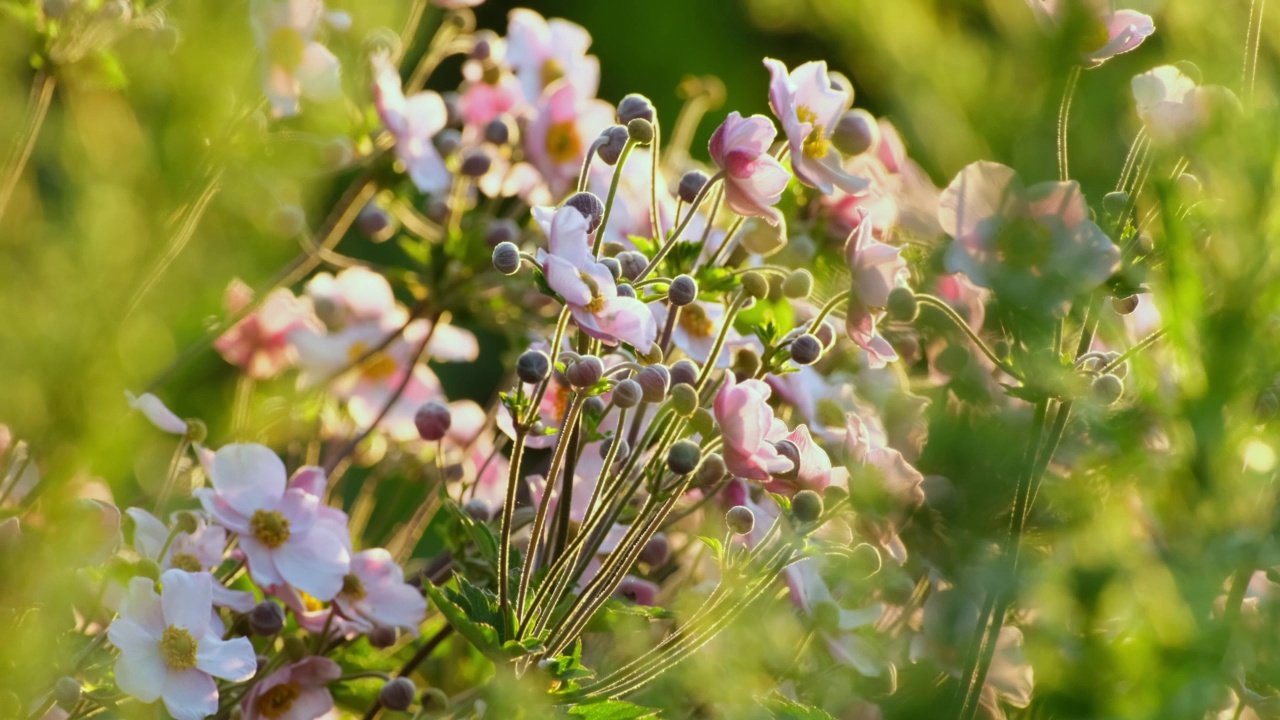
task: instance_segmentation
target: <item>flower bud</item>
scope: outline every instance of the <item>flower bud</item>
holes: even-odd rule
[[[523,383],[534,384],[540,382],[547,377],[551,366],[550,360],[546,353],[536,350],[527,350],[519,356],[516,365],[516,374]]]
[[[424,211],[427,218],[437,223],[443,223],[448,219],[450,212],[449,204],[446,200],[439,198],[432,198],[425,204]]]
[[[935,360],[935,366],[939,371],[952,376],[958,375],[968,367],[970,359],[970,352],[960,344],[952,344],[939,353]]]
[[[727,525],[731,532],[738,535],[745,535],[751,532],[755,524],[755,518],[753,513],[750,508],[742,505],[738,505],[733,507],[727,512],[725,517]]]
[[[628,443],[625,438],[611,436],[604,439],[601,443],[599,449],[600,456],[602,460],[607,459],[614,442],[620,443],[615,456],[615,462],[620,462],[629,456],[630,452],[630,448]]]
[[[472,498],[464,504],[463,509],[466,514],[473,519],[480,522],[487,522],[493,518],[493,505],[488,501],[481,498]]]
[[[1091,386],[1091,392],[1096,401],[1105,406],[1113,404],[1119,400],[1123,393],[1123,383],[1121,379],[1111,374],[1105,374],[1094,379]]]
[[[495,269],[505,275],[513,275],[519,270],[522,260],[519,249],[513,242],[501,242],[493,249],[492,260]]]
[[[390,647],[396,643],[398,634],[397,629],[393,627],[378,626],[371,629],[367,634],[367,638],[371,647],[382,649]]]
[[[1105,194],[1102,201],[1104,210],[1110,215],[1115,216],[1119,216],[1125,209],[1128,205],[1130,198],[1129,193],[1122,191],[1116,191]]]
[[[623,598],[637,605],[644,606],[652,606],[656,604],[659,588],[655,583],[628,574],[619,583],[614,596]]]
[[[715,432],[716,424],[713,413],[709,409],[702,407],[698,407],[689,419],[689,426],[692,431],[704,437],[709,436]]]
[[[666,460],[668,468],[674,473],[682,476],[694,472],[697,468],[701,458],[701,450],[698,444],[692,441],[685,439],[678,441],[672,445],[668,452]]]
[[[806,489],[796,493],[791,502],[791,510],[796,520],[802,523],[814,522],[820,517],[823,511],[823,500],[815,491]]]
[[[73,711],[76,705],[80,702],[82,694],[81,684],[75,678],[64,676],[55,683],[53,690],[53,696],[58,707],[68,712]]]
[[[502,118],[495,118],[486,124],[484,131],[484,140],[498,147],[504,146],[510,141],[511,135],[510,126],[506,120]]]
[[[891,289],[886,302],[886,309],[891,319],[902,322],[911,322],[915,320],[919,312],[918,303],[912,290],[904,285]]]
[[[744,292],[749,296],[758,300],[766,298],[769,293],[769,284],[767,279],[762,273],[753,270],[745,273],[741,276],[741,285]]]
[[[648,258],[639,252],[631,251],[625,251],[615,256],[620,264],[623,277],[629,280],[636,280],[648,265]]]
[[[788,244],[788,239],[785,222],[780,222],[776,226],[758,218],[752,218],[744,222],[739,234],[741,247],[749,253],[763,257],[769,256],[779,251]]]
[[[485,240],[489,247],[495,247],[505,242],[514,244],[520,238],[521,232],[517,223],[511,219],[503,218],[498,218],[489,222],[486,229]]]
[[[759,371],[761,367],[761,359],[759,354],[751,347],[742,347],[737,350],[734,356],[732,367],[733,371],[743,377],[754,377]]]
[[[583,404],[583,412],[588,416],[598,418],[602,418],[606,410],[607,406],[604,400],[598,396],[587,397]]]
[[[698,295],[698,287],[696,281],[690,276],[686,274],[682,274],[674,278],[668,290],[668,298],[672,304],[678,307],[682,307],[690,304],[696,300]]]
[[[635,119],[641,118],[652,124],[656,118],[656,111],[651,101],[641,94],[632,93],[623,97],[617,105],[617,118],[619,123],[626,124]]]
[[[1139,304],[1139,299],[1137,295],[1133,295],[1125,298],[1112,297],[1111,302],[1113,310],[1120,315],[1128,315],[1135,311]]]
[[[800,269],[794,271],[787,276],[782,285],[782,291],[785,296],[792,299],[798,299],[807,298],[812,291],[813,283],[813,276],[808,270]]]
[[[589,192],[578,192],[566,200],[564,204],[579,211],[588,221],[588,233],[594,232],[602,221],[604,213],[604,205],[597,196]]]
[[[300,637],[296,635],[290,635],[284,639],[283,650],[286,657],[291,661],[296,662],[308,656],[309,653],[306,642]]]
[[[445,437],[451,425],[451,412],[447,405],[439,401],[433,400],[425,403],[416,411],[414,418],[414,423],[421,438],[429,442],[438,441]]]
[[[600,135],[601,143],[597,148],[596,154],[602,161],[611,166],[616,165],[629,137],[627,128],[620,125],[614,125],[605,129]]]
[[[847,156],[860,155],[875,147],[880,142],[880,129],[874,117],[866,111],[860,108],[846,111],[837,122],[832,132],[831,141],[838,151]]]
[[[423,711],[429,713],[441,713],[448,709],[449,705],[449,698],[443,691],[438,688],[432,687],[422,691],[419,700]]]
[[[791,469],[787,471],[774,474],[774,477],[783,480],[794,480],[798,477],[800,466],[800,455],[798,447],[792,441],[784,439],[773,444],[779,455],[787,459],[791,462]]]
[[[580,359],[568,365],[565,370],[565,377],[569,384],[576,388],[585,388],[593,386],[601,380],[604,370],[603,362],[596,356],[585,356]]]
[[[282,630],[286,619],[283,607],[276,602],[265,600],[255,605],[250,612],[248,618],[249,627],[254,634],[266,637],[275,635]]]
[[[460,165],[460,171],[462,175],[475,178],[485,175],[489,170],[492,164],[492,161],[488,153],[483,150],[474,150],[467,153]]]
[[[616,406],[623,409],[628,409],[636,406],[643,398],[643,389],[639,383],[633,379],[626,379],[617,383],[614,387],[612,393],[612,399]]]
[[[696,200],[699,193],[709,180],[709,178],[705,173],[698,170],[692,170],[685,173],[680,179],[677,190],[677,195],[685,204],[691,204]]]
[[[412,703],[416,694],[416,687],[412,681],[404,677],[397,677],[385,683],[379,692],[378,697],[379,702],[387,709],[395,711],[406,711]]]
[[[638,144],[645,145],[651,143],[654,137],[654,128],[652,123],[648,120],[638,117],[631,120],[627,123],[627,127],[628,133],[631,139]]]
[[[814,363],[822,356],[824,348],[821,343],[813,334],[803,334],[796,338],[790,346],[791,359],[798,365],[806,366]]]
[[[456,130],[451,128],[447,128],[442,130],[434,137],[433,141],[438,151],[442,156],[447,157],[453,155],[461,148],[462,142],[461,134]]]
[[[1185,197],[1201,195],[1203,191],[1203,186],[1200,180],[1195,175],[1183,172],[1175,180],[1175,186],[1179,193]]]
[[[671,408],[682,417],[690,417],[699,408],[699,396],[693,386],[685,384],[671,386],[670,390]]]
[[[644,401],[654,403],[662,402],[666,397],[670,384],[670,378],[669,371],[663,365],[651,365],[638,372],[633,378],[642,388]]]
[[[704,458],[699,468],[696,480],[698,487],[708,488],[720,482],[727,474],[727,467],[721,455],[717,453],[708,453]]]
[[[692,385],[696,384],[699,373],[699,369],[696,363],[692,359],[684,358],[672,364],[669,368],[670,381],[672,385]]]
[[[670,545],[667,536],[663,533],[656,533],[651,537],[642,550],[639,556],[639,560],[651,566],[658,566],[663,564],[669,559],[670,553]]]
[[[628,283],[625,283],[617,285],[617,294],[621,297],[636,298],[637,296],[634,287]]]
[[[601,258],[599,262],[607,268],[612,276],[615,282],[621,277],[621,266],[617,259],[605,257],[606,258]]]

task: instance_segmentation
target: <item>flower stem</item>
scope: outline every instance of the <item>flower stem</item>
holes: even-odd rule
[[[1064,182],[1069,181],[1068,152],[1068,141],[1067,137],[1071,105],[1074,97],[1081,71],[1081,67],[1077,65],[1070,70],[1058,114],[1058,160],[1060,180]]]
[[[34,77],[24,123],[16,139],[3,173],[0,177],[0,218],[2,218],[16,186],[25,169],[47,114],[56,84],[54,76],[43,70],[39,70]]]
[[[927,294],[918,294],[914,296],[918,302],[933,307],[941,312],[959,329],[969,338],[982,353],[1002,371],[1019,381],[1023,380],[1022,375],[997,356],[993,350],[980,338],[948,303],[941,299]]]
[[[637,277],[636,280],[642,280],[651,273],[668,253],[679,239],[696,213],[695,212],[712,187],[722,181],[724,177],[723,172],[716,172],[703,186],[690,204],[689,210],[684,219],[676,228],[648,264]]]
[[[612,214],[612,210],[624,167],[636,143],[633,139],[629,138],[624,145],[615,167],[608,194],[605,203],[604,213],[599,226],[595,232],[595,241],[593,249],[594,258],[599,259],[602,250],[604,233]],[[585,185],[586,170],[584,165],[583,180],[582,184]]]

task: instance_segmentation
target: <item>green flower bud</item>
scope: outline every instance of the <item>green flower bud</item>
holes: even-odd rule
[[[823,500],[816,492],[806,489],[796,493],[791,502],[791,510],[796,520],[802,523],[808,523],[816,521],[821,515],[823,511]]]
[[[675,386],[670,389],[671,408],[679,415],[683,417],[690,417],[698,408],[699,402],[699,398],[695,389],[690,385],[681,384]]]
[[[886,309],[891,319],[901,322],[911,322],[915,320],[919,311],[918,303],[912,290],[904,285],[892,289],[888,296]]]
[[[755,524],[755,518],[753,513],[749,507],[738,505],[731,508],[726,514],[726,523],[728,527],[734,534],[741,535],[745,535],[751,532]]]
[[[1092,383],[1091,392],[1096,401],[1105,406],[1113,404],[1119,400],[1123,393],[1123,381],[1114,375],[1106,374],[1095,378]]]
[[[807,298],[812,291],[813,283],[813,276],[808,270],[800,269],[794,271],[787,276],[782,285],[782,291],[785,296],[792,299],[798,299]]]
[[[686,439],[677,441],[668,451],[666,462],[669,469],[677,475],[686,475],[696,470],[701,459],[701,450],[697,443]]]
[[[762,273],[753,270],[745,273],[741,276],[741,285],[745,293],[749,296],[758,300],[767,297],[769,293],[769,283]]]

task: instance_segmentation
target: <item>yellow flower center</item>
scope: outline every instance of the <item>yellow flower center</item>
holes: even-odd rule
[[[543,88],[560,79],[565,76],[565,69],[561,63],[553,58],[548,58],[543,64],[541,68],[541,80]]]
[[[290,537],[290,522],[278,511],[269,511],[260,509],[255,511],[250,520],[250,527],[254,538],[269,548],[275,549],[287,542]]]
[[[680,311],[678,322],[681,328],[689,335],[696,338],[708,338],[714,333],[714,324],[701,305],[695,303],[684,307]]]
[[[360,600],[366,596],[367,592],[360,578],[353,573],[349,573],[343,579],[341,594],[352,600]]]
[[[301,591],[297,591],[303,603],[305,609],[309,612],[315,612],[321,610],[325,607],[323,602],[313,596]]]
[[[189,572],[199,572],[204,569],[201,563],[197,557],[190,553],[180,552],[173,554],[170,559],[170,564],[175,568]]]
[[[268,39],[266,53],[271,63],[292,72],[302,64],[306,42],[294,28],[282,27],[274,32]]]
[[[830,144],[826,136],[825,126],[817,122],[818,118],[815,112],[806,106],[798,106],[796,115],[801,123],[811,123],[811,130],[802,145],[804,154],[809,157],[816,159],[820,159],[826,156],[830,148]]]
[[[196,666],[198,643],[186,629],[174,626],[170,626],[165,629],[159,642],[159,646],[162,657],[168,668],[179,671],[188,670]]]
[[[590,313],[595,314],[600,312],[603,308],[605,304],[605,300],[600,292],[599,286],[595,279],[584,272],[580,272],[580,278],[589,288],[592,295],[591,299],[584,307]]]
[[[286,682],[275,686],[264,692],[259,696],[255,704],[255,709],[258,715],[271,719],[277,718],[287,713],[300,695],[300,690],[296,682]]]
[[[576,162],[582,151],[582,141],[575,123],[569,119],[552,125],[547,132],[546,143],[546,150],[549,156],[557,163]]]
[[[359,364],[358,371],[365,379],[375,382],[387,380],[394,375],[397,369],[396,362],[384,352],[376,352]],[[348,351],[348,362],[353,364],[358,362],[369,352],[370,348],[366,343],[358,341],[352,344]]]

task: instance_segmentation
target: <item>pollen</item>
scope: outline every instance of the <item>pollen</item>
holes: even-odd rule
[[[564,66],[557,60],[553,58],[548,58],[542,65],[540,74],[543,88],[564,77],[566,74]]]
[[[170,626],[165,629],[159,642],[159,646],[162,658],[169,669],[180,671],[192,669],[196,666],[198,643],[186,629],[174,626]]]
[[[260,509],[255,511],[250,520],[250,527],[254,538],[269,548],[275,549],[287,542],[291,534],[289,521],[278,511],[269,511]]]
[[[359,364],[358,370],[362,377],[371,381],[385,381],[396,373],[397,367],[396,362],[384,352],[376,352]],[[348,361],[353,364],[359,362],[369,351],[369,346],[362,342],[354,342],[348,350]]]
[[[695,303],[681,309],[678,321],[681,328],[690,336],[696,338],[708,338],[714,333],[714,324],[702,306]]]
[[[355,573],[349,573],[343,579],[341,594],[353,600],[360,600],[367,596],[367,592],[360,578]]]
[[[170,563],[174,568],[189,572],[199,572],[204,569],[202,564],[196,556],[190,553],[180,552],[173,554],[170,559]]]
[[[801,123],[810,123],[811,130],[802,144],[804,154],[810,158],[821,159],[829,153],[830,143],[826,136],[825,126],[817,122],[818,118],[815,112],[806,106],[797,107],[797,117]]]
[[[289,711],[300,695],[300,690],[296,682],[285,682],[268,689],[259,696],[255,704],[255,709],[258,715],[273,720],[282,716]]]
[[[575,123],[569,119],[552,125],[548,130],[546,140],[546,151],[554,162],[559,163],[576,162],[582,151],[582,140]]]

